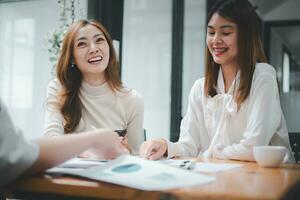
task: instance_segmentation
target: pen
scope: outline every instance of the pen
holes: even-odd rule
[[[125,137],[126,133],[127,135],[127,130],[125,129],[121,130],[123,129],[118,129],[120,130],[114,130],[114,132],[115,132],[121,137]],[[92,126],[90,127],[94,130],[98,129],[94,126]]]
[[[123,130],[114,130],[114,132],[118,133],[119,136],[124,137],[125,137],[126,133],[127,135],[127,130],[125,129]]]
[[[191,170],[194,169],[195,165],[195,161],[191,160],[186,160],[182,161],[182,162],[179,166],[179,167],[187,170]]]

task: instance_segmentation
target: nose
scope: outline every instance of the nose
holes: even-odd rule
[[[89,49],[89,53],[95,53],[99,52],[99,48],[98,47],[95,43],[91,43],[89,46],[90,48]]]
[[[215,33],[217,34],[214,34],[212,41],[214,43],[221,43],[222,41],[222,40],[219,34]]]

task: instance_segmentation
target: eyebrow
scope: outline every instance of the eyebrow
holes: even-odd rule
[[[94,34],[93,38],[97,38],[97,37],[101,36],[105,37],[104,34],[100,33],[95,35]],[[77,41],[84,40],[88,40],[87,39],[86,37],[81,37],[77,39],[75,40]]]
[[[219,28],[223,29],[230,28],[234,28],[234,26],[232,25],[224,25]],[[211,29],[214,29],[214,27],[210,25],[206,26]]]

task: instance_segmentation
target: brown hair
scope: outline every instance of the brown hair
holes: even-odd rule
[[[80,71],[77,67],[71,67],[73,60],[74,41],[77,33],[84,27],[88,25],[94,26],[100,30],[104,35],[108,43],[110,51],[110,56],[108,65],[105,71],[105,77],[108,84],[110,88],[114,91],[119,90],[123,87],[119,75],[119,65],[116,54],[113,47],[112,40],[109,35],[107,31],[102,24],[94,20],[79,20],[70,25],[63,41],[61,53],[57,64],[56,73],[58,79],[63,87],[63,91],[60,95],[61,97],[61,101],[60,110],[63,116],[65,121],[64,126],[64,132],[67,133],[73,132],[80,120],[82,115],[82,106],[80,98],[80,89],[83,77]]]
[[[237,89],[237,95],[235,99],[238,105],[245,101],[249,95],[251,87],[256,62],[266,62],[266,58],[263,50],[261,41],[260,36],[260,27],[259,19],[254,9],[250,3],[246,0],[218,0],[209,13],[207,19],[207,25],[214,14],[217,13],[224,18],[236,24],[238,28],[238,41],[237,60],[240,72],[240,83]],[[212,97],[217,94],[216,88],[219,69],[220,69],[220,65],[214,62],[213,58],[207,46],[206,51],[206,58],[205,81],[205,94]]]

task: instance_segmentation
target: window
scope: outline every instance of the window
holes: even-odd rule
[[[288,93],[290,90],[290,57],[288,53],[286,52],[284,52],[283,55],[283,83],[282,88],[284,93]]]
[[[14,121],[18,127],[22,129],[26,136],[33,138],[39,136],[43,133],[44,119],[44,105],[47,85],[51,78],[51,74],[52,64],[49,62],[47,50],[45,46],[45,34],[59,26],[59,21],[60,13],[59,6],[56,1],[50,0],[44,0],[42,1],[22,1],[10,3],[0,3],[0,10],[0,94],[1,98],[7,106]],[[80,7],[76,9],[86,17],[86,1],[80,1]]]
[[[145,107],[144,127],[147,131],[147,139],[162,137],[169,139],[170,125],[170,119],[171,65],[171,52],[172,0],[162,0],[125,0],[124,5],[123,36],[122,63],[122,79],[125,85],[135,89],[144,97]]]
[[[162,137],[170,140],[171,94],[171,73],[174,67],[172,65],[172,5],[173,1],[169,0],[159,1],[161,0],[124,0],[124,7],[123,33],[122,64],[122,80],[126,85],[135,89],[143,95],[145,103],[145,112],[144,127],[147,131],[147,136],[149,139]],[[203,76],[204,66],[205,32],[206,1],[202,0],[185,0],[184,13],[184,40],[183,48],[182,101],[182,114],[185,114],[188,103],[188,98],[189,92],[195,80]]]
[[[197,79],[204,77],[205,61],[205,57],[206,41],[205,43],[206,23],[205,21],[206,17],[206,1],[202,0],[185,0],[184,33],[184,38],[183,61],[183,87],[182,96],[182,115],[184,116],[187,110],[189,93],[192,86]]]

